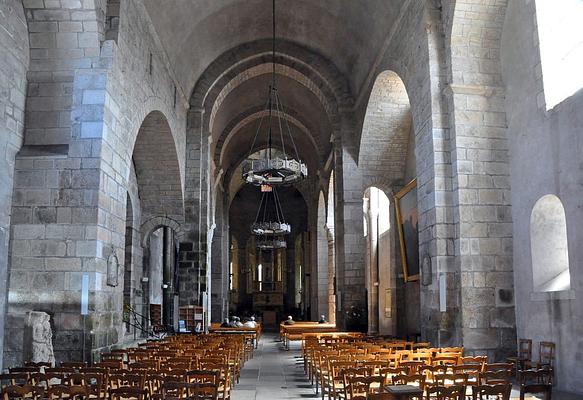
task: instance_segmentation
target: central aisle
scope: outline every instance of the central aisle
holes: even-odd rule
[[[240,374],[240,382],[236,384],[231,396],[232,400],[248,400],[252,399],[263,400],[294,399],[317,398],[315,391],[310,385],[303,371],[303,363],[298,342],[293,343],[290,351],[283,350],[282,345],[276,334],[266,333],[262,337],[258,347],[254,353],[254,358],[246,362]]]

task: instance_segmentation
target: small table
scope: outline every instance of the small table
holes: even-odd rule
[[[423,390],[419,387],[410,385],[390,385],[385,387],[385,391],[393,395],[396,399],[400,400],[404,400],[408,399],[412,397],[417,397],[421,398],[423,394]]]

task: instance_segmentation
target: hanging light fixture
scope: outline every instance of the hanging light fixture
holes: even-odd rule
[[[282,117],[284,108],[279,97],[276,84],[275,63],[275,36],[276,32],[275,15],[275,0],[272,0],[272,78],[266,103],[268,123],[267,133],[268,137],[268,147],[263,158],[257,159],[251,159],[257,139],[262,127],[265,116],[261,117],[254,139],[249,152],[249,157],[243,167],[243,178],[246,183],[257,185],[287,185],[295,183],[307,177],[307,166],[300,160],[288,120]],[[275,156],[273,149],[273,140],[277,135],[281,140],[282,154]],[[286,153],[284,134],[288,135],[293,149],[295,158]]]
[[[286,248],[286,242],[283,237],[291,232],[291,226],[286,222],[276,188],[270,185],[261,185],[261,198],[257,214],[254,222],[251,226],[251,231],[256,237],[256,247],[262,250],[272,250],[282,248]]]

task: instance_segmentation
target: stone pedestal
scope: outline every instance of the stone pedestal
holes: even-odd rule
[[[54,367],[55,361],[52,339],[52,332],[50,324],[50,315],[44,312],[30,311],[26,313],[25,321],[24,340],[24,360],[35,362],[50,362]]]

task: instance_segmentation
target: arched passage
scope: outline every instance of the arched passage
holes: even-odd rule
[[[166,117],[160,111],[152,111],[144,119],[138,131],[132,157],[133,165],[127,182],[133,197],[128,196],[128,201],[126,221],[126,260],[130,261],[126,267],[124,277],[124,306],[128,305],[137,313],[149,317],[151,324],[167,326],[173,326],[178,319],[174,314],[174,298],[178,291],[176,268],[176,245],[181,232],[180,224],[184,219],[183,195],[178,157],[174,140]],[[136,324],[140,319],[131,312],[126,314],[127,325]],[[142,260],[135,259],[137,245],[143,254]],[[133,235],[137,225],[139,229],[139,234]],[[137,289],[143,296],[134,296]],[[141,260],[141,268],[136,264]]]
[[[178,221],[184,221],[183,195],[178,158],[172,133],[165,116],[160,111],[152,111],[143,121],[137,136],[132,157],[136,174],[140,200],[142,208],[142,222],[154,217],[168,217]]]
[[[248,316],[253,313],[262,316],[264,323],[270,326],[286,315],[293,314],[296,319],[305,315],[307,302],[303,295],[306,282],[306,271],[310,271],[310,255],[307,244],[308,220],[308,211],[306,202],[299,190],[293,187],[279,187],[278,193],[286,223],[291,224],[291,233],[285,236],[286,248],[273,250],[258,249],[255,236],[251,234],[251,225],[255,220],[262,195],[257,188],[251,185],[243,185],[238,190],[229,205],[229,224],[231,243],[239,243],[237,254],[231,258],[237,261],[233,266],[233,271],[238,271],[239,275],[232,281],[239,286],[233,288],[231,295],[232,309],[240,317]]]
[[[396,335],[396,326],[395,283],[397,276],[395,265],[395,258],[391,251],[392,245],[391,218],[391,203],[385,192],[375,186],[365,189],[363,200],[363,211],[365,218],[365,229],[366,253],[365,257],[366,273],[366,282],[368,294],[368,330],[370,334]]]
[[[556,195],[545,195],[538,200],[532,210],[530,221],[530,234],[533,280],[534,291],[543,292],[550,292],[570,289],[570,273],[566,218],[564,209],[561,201]]]
[[[412,126],[411,108],[408,95],[404,84],[400,77],[393,71],[384,71],[378,75],[372,89],[366,111],[360,139],[358,166],[362,170],[365,188],[375,182],[382,181],[385,185],[389,186],[415,177],[415,141]]]

